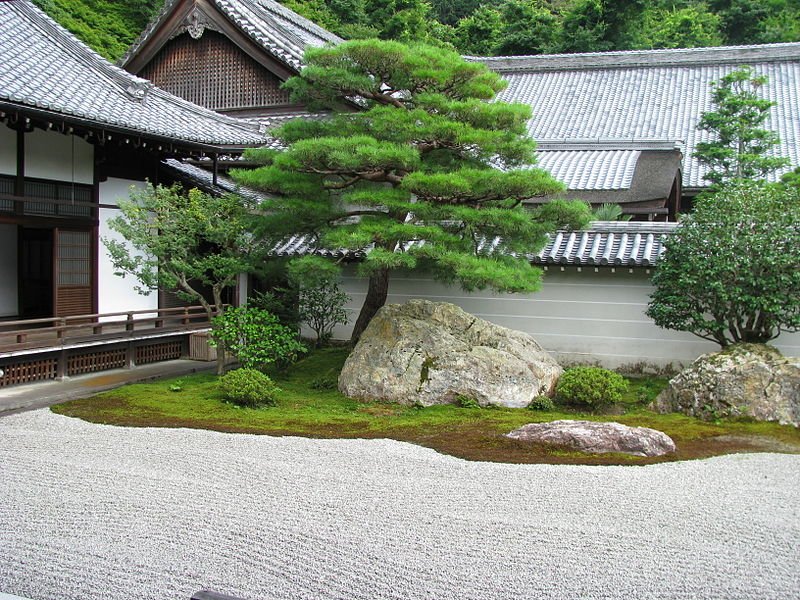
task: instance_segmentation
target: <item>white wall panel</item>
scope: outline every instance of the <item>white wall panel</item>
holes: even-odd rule
[[[36,129],[25,136],[25,173],[26,177],[47,179],[87,184],[93,184],[94,157],[94,149],[92,145],[81,138],[73,135],[66,135],[56,132]]]
[[[108,227],[108,220],[118,215],[120,211],[113,209],[100,209],[100,223],[99,272],[99,313],[158,309],[158,295],[155,291],[146,296],[140,294],[133,288],[138,282],[130,276],[122,277],[116,275],[105,247],[102,242],[103,238],[123,240],[121,236]],[[117,204],[118,200],[129,196],[131,186],[144,187],[144,182],[111,178],[100,184],[100,203],[105,204]]]
[[[16,156],[17,132],[0,123],[0,174],[9,175],[16,175]]]
[[[690,334],[658,328],[645,313],[652,289],[647,272],[637,269],[632,273],[626,268],[618,271],[568,268],[564,271],[552,270],[546,273],[542,289],[535,294],[502,294],[487,290],[468,294],[457,287],[447,286],[417,274],[410,276],[394,275],[390,282],[388,303],[402,303],[412,298],[453,302],[472,314],[503,326],[529,333],[563,364],[596,362],[611,368],[634,365],[679,368],[688,364],[702,353],[714,351],[719,347]],[[335,338],[348,339],[366,292],[366,281],[356,276],[354,269],[348,269],[342,277],[342,287],[352,297],[348,309],[351,317],[349,325],[335,329]],[[800,356],[800,334],[783,334],[775,343],[786,355]]]
[[[17,240],[17,225],[0,224],[0,283],[0,317],[18,316],[18,270],[17,257],[18,253]]]

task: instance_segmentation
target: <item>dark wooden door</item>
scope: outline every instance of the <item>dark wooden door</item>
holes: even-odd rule
[[[26,319],[53,316],[53,229],[19,228],[19,238],[18,270],[19,278],[19,318]]]

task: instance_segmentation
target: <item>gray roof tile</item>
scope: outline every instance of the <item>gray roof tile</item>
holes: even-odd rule
[[[692,154],[697,143],[709,139],[708,133],[696,131],[696,125],[702,113],[710,109],[710,84],[741,65],[750,64],[756,73],[768,77],[769,83],[762,89],[765,97],[777,103],[771,110],[766,127],[776,131],[782,140],[775,154],[788,157],[794,167],[800,163],[800,43],[745,47],[678,50],[667,50],[477,59],[501,73],[509,82],[508,88],[500,94],[499,99],[532,105],[534,116],[529,125],[529,132],[535,140],[597,139],[607,142],[612,140],[653,139],[681,142],[685,147],[683,181],[684,187],[705,187],[704,170]]]
[[[44,110],[57,116],[83,120],[97,126],[123,130],[131,135],[148,136],[210,147],[240,147],[264,144],[267,140],[260,125],[225,116],[198,106],[165,92],[111,64],[91,50],[26,0],[0,1],[0,19],[3,23],[0,35],[0,104],[23,108]]]
[[[594,222],[590,228],[578,231],[559,231],[549,237],[548,242],[540,252],[526,255],[533,264],[547,265],[623,267],[650,267],[655,265],[663,252],[663,240],[679,226],[674,223],[615,222]],[[355,252],[342,249],[319,248],[315,237],[303,235],[297,235],[287,239],[274,247],[272,253],[278,256],[299,256],[314,252],[323,256],[358,259],[364,257],[364,252]],[[498,240],[486,240],[482,246],[496,247]]]
[[[227,193],[235,193],[245,197],[252,202],[259,203],[267,199],[266,195],[247,187],[241,186],[226,176],[218,175],[215,186],[212,173],[203,168],[173,159],[166,159],[160,164],[175,178],[204,191],[216,195],[223,195]]]
[[[536,167],[546,170],[556,179],[565,183],[569,190],[618,190],[630,188],[637,162],[641,152],[637,150],[561,150],[557,151],[544,151],[536,152],[537,162]]]

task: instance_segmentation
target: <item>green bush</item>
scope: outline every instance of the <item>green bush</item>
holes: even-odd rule
[[[458,406],[462,408],[473,409],[481,408],[478,402],[475,398],[462,394],[456,394],[456,402]]]
[[[612,371],[597,367],[575,367],[565,371],[559,380],[556,389],[556,399],[560,402],[571,404],[585,405],[591,408],[599,408],[619,402],[628,387],[628,382],[620,375]]]
[[[266,311],[253,307],[244,306],[229,309],[213,320],[212,343],[220,344],[237,358],[246,369],[260,369],[273,364],[281,366],[290,364],[296,360],[301,353],[305,353],[307,349],[299,340],[296,332],[281,324],[276,316]]]
[[[219,382],[226,399],[240,406],[252,408],[258,408],[264,406],[275,406],[277,394],[281,391],[268,376],[258,370],[246,368],[241,368],[229,372],[220,378]]]
[[[551,412],[555,410],[555,404],[553,400],[547,396],[543,395],[538,395],[530,402],[527,408],[531,410],[541,411],[546,412]]]

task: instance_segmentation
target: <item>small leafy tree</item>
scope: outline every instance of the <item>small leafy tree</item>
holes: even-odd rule
[[[666,249],[653,277],[655,288],[647,312],[659,327],[688,332],[724,346],[737,342],[765,343],[785,331],[798,331],[800,324],[800,190],[740,181],[699,200],[694,213],[685,218],[678,230],[666,242]]]
[[[339,289],[337,273],[329,267],[329,263],[318,257],[305,257],[292,263],[289,267],[289,278],[298,291],[298,312],[300,320],[308,325],[316,335],[315,346],[319,347],[331,338],[333,328],[338,324],[347,324],[348,314],[344,307],[349,300],[349,295]]]
[[[130,199],[119,201],[120,215],[108,221],[110,228],[123,236],[126,241],[103,239],[113,265],[119,275],[133,275],[138,281],[137,291],[146,295],[157,289],[175,291],[180,298],[202,305],[210,321],[223,307],[223,291],[235,285],[238,274],[249,271],[264,249],[262,242],[251,234],[252,208],[245,199],[234,196],[214,197],[193,189],[186,193],[179,186],[165,187],[148,185],[144,189],[132,189]],[[218,375],[224,371],[224,349],[219,349],[217,363]],[[212,302],[203,295],[202,286],[211,288]]]
[[[306,352],[306,348],[298,339],[296,332],[280,323],[276,316],[258,308],[243,306],[229,309],[214,319],[213,343],[221,345],[235,355],[245,369],[263,369],[273,364],[287,364],[293,362],[301,354]]]
[[[696,143],[694,156],[709,169],[704,178],[713,184],[718,185],[734,180],[762,178],[766,175],[789,164],[788,159],[770,155],[770,151],[780,143],[776,133],[763,128],[770,109],[775,103],[759,96],[759,89],[767,83],[767,77],[755,75],[751,67],[744,67],[730,73],[717,82],[712,83],[712,101],[714,109],[703,114],[696,128],[711,133],[712,141]]]

